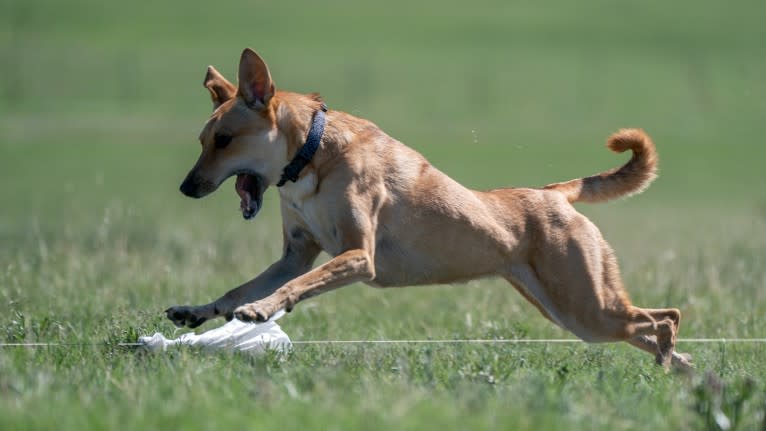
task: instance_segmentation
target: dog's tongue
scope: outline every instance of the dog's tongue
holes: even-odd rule
[[[236,179],[235,188],[237,193],[241,199],[241,208],[244,209],[246,205],[250,201],[251,197],[245,187],[247,180],[248,175],[244,174],[239,174]]]
[[[240,206],[244,219],[251,219],[256,215],[260,208],[263,191],[261,186],[260,179],[256,176],[245,174],[239,174],[236,179],[235,188],[237,193],[241,199]]]

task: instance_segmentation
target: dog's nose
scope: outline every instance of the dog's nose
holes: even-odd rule
[[[183,181],[180,187],[180,192],[189,197],[197,197],[197,185],[196,181],[192,178],[188,178]]]

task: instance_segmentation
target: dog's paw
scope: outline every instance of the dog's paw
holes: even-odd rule
[[[682,371],[693,370],[694,366],[691,355],[686,353],[682,353],[672,352],[672,365],[676,368]]]
[[[265,307],[257,302],[247,304],[239,307],[234,310],[234,317],[239,320],[246,322],[266,322],[273,314]]]
[[[167,309],[165,311],[167,318],[172,321],[175,326],[180,327],[184,327],[195,328],[203,324],[208,318],[201,313],[200,307],[186,306],[175,306]]]

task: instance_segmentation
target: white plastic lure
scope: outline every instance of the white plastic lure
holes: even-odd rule
[[[285,310],[280,310],[266,322],[256,323],[244,322],[234,319],[219,327],[200,334],[186,333],[175,339],[169,339],[159,332],[151,336],[142,336],[137,340],[146,350],[154,352],[167,350],[168,346],[185,345],[214,350],[220,350],[241,351],[256,354],[261,353],[268,349],[282,351],[288,350],[292,345],[291,341],[288,336],[275,321],[285,314]]]

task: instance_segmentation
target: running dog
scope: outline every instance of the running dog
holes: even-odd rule
[[[214,192],[225,179],[236,175],[235,186],[244,219],[254,218],[261,208],[265,189],[276,184],[280,196],[284,245],[282,257],[261,274],[210,303],[198,306],[173,306],[165,314],[175,325],[194,327],[219,316],[247,321],[266,321],[280,309],[291,310],[299,301],[357,281],[378,287],[450,283],[491,276],[503,277],[549,320],[587,342],[625,341],[654,355],[658,364],[689,366],[689,356],[673,351],[681,317],[677,308],[651,309],[632,306],[622,283],[616,257],[596,226],[571,205],[576,202],[602,202],[642,192],[656,176],[658,158],[652,140],[641,129],[623,129],[610,136],[606,146],[616,153],[632,150],[632,157],[624,166],[592,176],[548,185],[542,188],[500,188],[488,191],[469,190],[432,166],[422,155],[386,134],[372,122],[335,110],[328,110],[318,95],[277,91],[266,63],[256,52],[246,48],[241,56],[236,87],[210,65],[203,83],[212,97],[214,111],[200,133],[201,155],[179,188],[188,197],[200,198]],[[333,258],[313,269],[314,261],[322,250]]]

